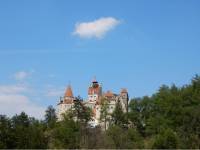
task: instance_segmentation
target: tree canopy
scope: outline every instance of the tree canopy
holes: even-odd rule
[[[108,114],[106,102],[102,104],[101,118],[103,122],[111,119],[108,129],[103,131],[101,126],[91,127],[86,125],[92,118],[92,111],[83,105],[80,97],[76,98],[74,107],[71,111],[64,114],[63,120],[57,121],[55,110],[52,105],[47,108],[46,113],[43,120],[39,120],[29,116],[24,112],[17,114],[12,117],[8,117],[4,115],[0,115],[0,149],[35,149],[58,148],[72,149],[85,148],[103,148],[116,149],[120,148],[127,149],[149,148],[162,149],[168,149],[183,148],[185,149],[200,148],[200,77],[197,75],[192,79],[190,84],[179,87],[173,84],[172,86],[163,85],[151,96],[147,96],[130,99],[128,113],[124,113],[121,108],[120,103],[117,103],[115,109],[112,114]]]

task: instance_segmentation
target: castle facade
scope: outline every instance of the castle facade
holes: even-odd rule
[[[122,108],[123,111],[126,112],[128,111],[128,104],[129,98],[127,90],[123,88],[118,95],[110,91],[104,92],[102,90],[102,86],[96,80],[93,80],[88,89],[88,97],[87,99],[83,101],[83,104],[88,107],[93,111],[93,121],[92,121],[89,123],[93,126],[99,125],[100,123],[101,109],[102,105],[102,100],[106,101],[107,106],[107,110],[109,114],[113,114],[112,113],[115,109],[116,103],[118,102],[121,104]],[[69,85],[67,88],[63,97],[60,97],[59,103],[57,105],[57,114],[58,120],[62,120],[62,114],[69,110],[69,109],[73,109],[75,97],[74,97],[71,86]]]

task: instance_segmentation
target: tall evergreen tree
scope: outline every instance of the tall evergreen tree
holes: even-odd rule
[[[104,128],[106,131],[107,127],[107,121],[111,120],[110,119],[110,115],[108,111],[109,107],[108,104],[108,100],[104,98],[102,98],[101,101],[100,110],[101,108],[100,115],[100,119],[102,123],[103,121],[104,125]]]
[[[48,128],[53,128],[55,125],[57,119],[56,114],[56,110],[52,107],[54,106],[49,105],[51,106],[48,106],[47,110],[45,112],[45,123],[46,123]]]
[[[0,149],[7,149],[14,148],[13,145],[13,143],[16,141],[13,141],[13,135],[11,126],[11,122],[9,118],[4,115],[0,115]]]
[[[112,119],[114,124],[119,126],[123,126],[127,125],[127,120],[126,115],[128,115],[124,113],[120,102],[118,100],[115,107],[115,108],[112,114]]]

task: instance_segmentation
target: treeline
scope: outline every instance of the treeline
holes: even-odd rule
[[[89,126],[88,123],[92,118],[92,113],[90,109],[83,106],[82,104],[82,100],[79,96],[75,102],[75,109],[65,113],[62,121],[57,121],[55,110],[51,105],[47,108],[44,120],[38,120],[29,116],[23,112],[10,118],[0,114],[0,148],[19,149],[24,149],[29,148],[33,149],[42,148],[63,148],[67,149],[90,148],[102,148],[106,149],[116,148],[131,149],[146,148],[167,149],[182,148],[187,149],[196,148],[200,148],[200,76],[196,76],[192,79],[190,84],[179,87],[174,85],[170,86],[162,85],[157,92],[151,96],[147,96],[140,98],[135,98],[130,101],[128,114],[123,113],[122,108],[118,102],[113,114],[108,114],[106,110],[106,103],[102,102],[101,120],[103,123],[107,122],[111,125],[104,131],[101,126],[93,127]]]
[[[185,85],[181,87],[173,86],[169,87],[165,85],[161,86],[158,91],[150,97],[136,98],[131,101],[129,105],[130,109],[129,116],[130,121],[140,134],[143,138],[144,146],[147,148],[170,148],[168,149],[177,148],[187,149],[196,148],[200,149],[200,77],[196,75],[191,81],[190,85]]]

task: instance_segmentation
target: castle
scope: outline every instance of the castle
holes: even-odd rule
[[[117,102],[121,103],[122,109],[125,112],[129,111],[128,110],[128,103],[129,99],[127,90],[123,88],[119,94],[115,94],[110,91],[108,91],[104,93],[102,90],[102,86],[94,79],[88,89],[88,96],[87,100],[84,100],[83,103],[86,106],[92,109],[93,113],[93,121],[90,122],[91,125],[95,126],[100,124],[101,106],[101,102],[103,99],[106,100],[108,107],[108,113],[111,114],[114,110]],[[63,97],[60,97],[59,103],[57,105],[57,114],[58,120],[62,120],[62,114],[66,112],[68,110],[73,108],[74,104],[75,97],[74,97],[71,86],[69,85],[67,88]]]

